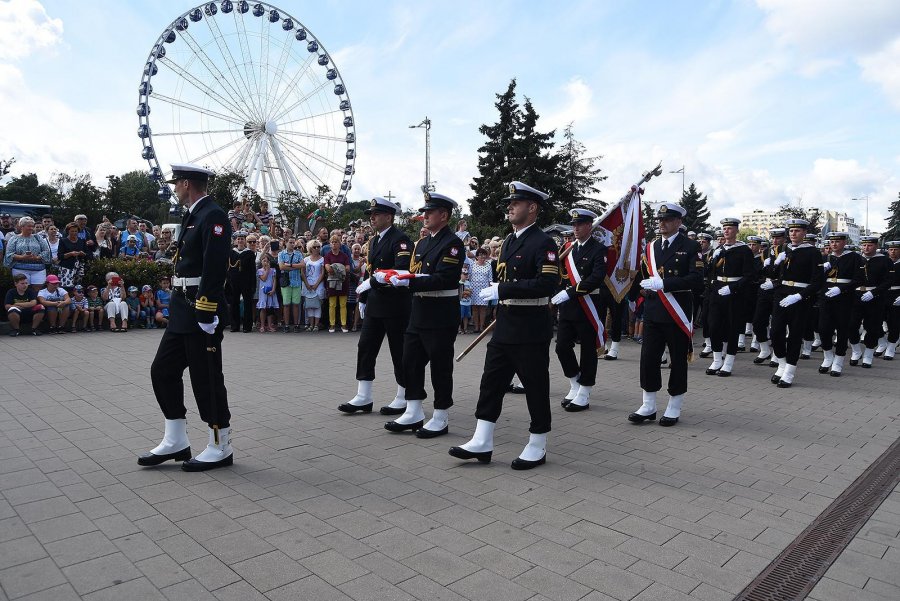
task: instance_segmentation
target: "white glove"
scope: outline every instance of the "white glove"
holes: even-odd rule
[[[561,291],[551,298],[551,304],[558,305],[568,301],[570,298],[566,290]]]
[[[782,307],[788,307],[800,301],[802,297],[799,293],[795,293],[787,296],[782,299],[779,304]]]
[[[892,304],[894,305],[892,306],[900,306],[900,296],[898,296],[894,301]]]
[[[640,284],[642,288],[654,291],[657,291],[663,289],[663,283],[662,279],[658,276],[654,276],[640,281]]]
[[[381,284],[385,284],[386,280],[385,273],[376,271],[373,275],[374,279],[379,283]]]
[[[409,279],[401,279],[397,276],[392,276],[389,281],[395,287],[409,287]]]
[[[827,272],[831,269],[831,263],[829,262],[825,262],[823,265],[823,269],[826,273]]]
[[[861,302],[869,302],[874,299],[874,294],[870,291],[866,291],[860,298]]]
[[[357,306],[358,306],[360,317],[360,319],[365,319],[366,303],[358,302]]]
[[[771,256],[767,258],[766,258],[764,262],[763,261],[763,266],[766,267],[770,266],[772,262],[772,258]]]
[[[832,298],[839,295],[841,291],[840,288],[835,286],[835,287],[829,287],[825,293],[825,297]]]
[[[213,334],[219,322],[218,316],[214,316],[213,322],[209,323],[198,322],[199,327],[207,334]]]
[[[782,253],[778,255],[774,262],[774,265],[780,265],[786,258],[786,254],[787,253],[783,252]]]
[[[718,289],[718,294],[723,297],[728,296],[732,293],[731,289],[727,285]]]
[[[365,279],[356,289],[357,295],[360,295],[367,291],[371,289],[371,283],[369,279]]]
[[[629,310],[633,313],[636,311],[636,302],[634,301],[628,301]]]
[[[767,279],[761,284],[760,285],[760,289],[763,290],[767,290],[765,291],[771,290],[774,288],[774,284],[771,279]]]
[[[482,289],[479,293],[479,298],[484,301],[494,301],[499,299],[499,283],[492,283],[489,287]]]

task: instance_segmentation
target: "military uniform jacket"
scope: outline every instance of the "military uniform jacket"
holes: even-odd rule
[[[589,295],[599,312],[600,300],[600,288],[605,285],[606,271],[607,247],[591,236],[579,250],[577,243],[570,243],[574,247],[571,256],[582,281],[576,286],[572,286],[567,271],[567,259],[562,261],[561,270],[561,276],[567,293],[571,300],[559,305],[559,319],[572,320],[587,319],[581,304],[576,298],[580,296]]]
[[[862,280],[863,270],[865,259],[858,253],[846,250],[839,256],[830,253],[825,259],[830,264],[830,268],[825,274],[825,279],[820,296],[826,302],[847,299],[857,287],[863,285]],[[841,291],[838,296],[830,298],[824,296],[825,292],[831,287],[838,287]]]
[[[891,273],[890,271],[889,275],[890,285],[887,294],[888,300],[891,304],[900,294],[900,261],[893,262]]]
[[[502,245],[498,263],[498,293],[500,301],[497,314],[497,321],[492,341],[505,344],[529,344],[548,343],[552,337],[552,316],[546,304],[529,306],[504,304],[503,300],[518,299],[549,299],[555,292],[559,283],[558,253],[556,243],[534,223],[517,238],[514,233],[507,236]]]
[[[767,279],[777,280],[778,276],[779,266],[773,265],[780,254],[784,253],[787,246],[785,243],[777,246],[766,249],[763,254],[763,265],[759,274],[761,282]],[[760,293],[773,294],[773,290],[760,290]],[[767,259],[771,259],[767,266],[765,263]]]
[[[408,236],[392,224],[384,233],[383,237],[379,234],[368,241],[367,271],[372,288],[361,295],[360,302],[366,303],[366,314],[378,318],[387,318],[408,316],[411,309],[411,296],[410,289],[405,287],[394,287],[389,284],[379,284],[372,276],[376,270],[410,270],[413,245]]]
[[[693,315],[693,293],[703,285],[703,262],[698,243],[682,234],[678,234],[666,250],[662,249],[663,238],[658,238],[652,242],[657,263],[655,272],[663,279],[663,292],[670,292],[686,316]],[[664,305],[657,292],[645,291],[644,320],[660,323],[672,323],[673,319]],[[639,285],[640,281],[651,276],[647,261],[647,252],[642,253],[641,269],[631,289],[630,297],[635,298],[641,289]]]
[[[227,275],[230,285],[236,288],[255,287],[256,272],[255,257],[255,253],[246,246],[242,252],[233,247],[229,254]]]
[[[892,280],[890,273],[894,268],[894,263],[885,255],[877,254],[869,258],[861,255],[864,262],[861,267],[860,285],[873,290],[871,290],[876,300],[884,298],[888,291]],[[859,295],[864,294],[860,290]]]
[[[803,299],[808,299],[818,294],[824,283],[824,258],[817,248],[807,243],[802,243],[794,247],[790,245],[786,245],[783,251],[787,256],[777,268],[776,277],[780,282],[775,289],[777,298],[783,298],[791,294],[800,294]],[[793,282],[807,285],[804,287],[793,286]]]
[[[457,327],[460,319],[459,298],[458,291],[465,251],[462,242],[447,226],[438,232],[416,242],[410,267],[411,272],[416,273],[429,274],[429,277],[411,279],[409,288],[413,294],[409,330]],[[427,296],[428,292],[452,290],[457,293],[450,296]]]
[[[199,286],[190,286],[184,291],[173,283],[173,292],[170,304],[169,331],[180,334],[201,333],[198,322],[211,323],[218,314],[221,328],[228,323],[228,311],[224,296],[224,290],[232,230],[226,214],[210,196],[205,196],[196,202],[192,209],[183,220],[174,263],[176,277],[201,277]]]
[[[717,290],[726,286],[730,288],[733,293],[738,293],[745,287],[754,281],[757,273],[757,262],[749,246],[742,242],[736,242],[733,246],[722,245],[717,256],[712,259],[710,283],[712,289]],[[719,278],[727,279],[727,282],[722,282]]]

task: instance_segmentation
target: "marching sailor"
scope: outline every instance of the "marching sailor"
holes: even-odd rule
[[[486,463],[492,459],[494,427],[501,413],[504,394],[513,374],[517,374],[524,385],[526,400],[531,420],[529,442],[510,467],[517,470],[526,470],[545,463],[547,434],[551,428],[551,415],[549,403],[549,347],[552,336],[552,316],[547,307],[560,279],[555,241],[535,224],[541,208],[549,208],[549,195],[520,182],[512,182],[509,187],[507,215],[515,231],[503,241],[498,266],[498,282],[480,292],[484,300],[499,300],[495,329],[487,348],[476,413],[477,422],[474,436],[463,445],[449,449],[449,454],[460,459],[475,459]]]
[[[214,172],[193,164],[173,164],[171,184],[180,203],[186,208],[174,258],[175,272],[168,325],[163,335],[150,371],[153,390],[165,418],[165,433],[161,444],[138,458],[139,465],[153,466],[168,460],[184,461],[181,468],[186,471],[202,471],[233,464],[233,454],[230,438],[230,416],[222,366],[221,344],[228,314],[224,288],[230,247],[231,226],[225,212],[207,193],[208,179]],[[193,391],[201,419],[208,424],[209,441],[205,450],[193,459],[187,433],[182,376],[185,369],[189,370]]]
[[[886,319],[888,327],[887,340],[887,346],[883,356],[883,360],[893,360],[900,340],[900,239],[887,242],[888,255],[893,264],[893,268],[890,274],[890,284],[888,290],[886,302]]]
[[[372,387],[375,376],[376,359],[386,336],[398,390],[391,404],[380,408],[381,415],[400,415],[406,409],[405,382],[402,359],[403,355],[404,334],[408,326],[411,307],[411,294],[408,287],[394,287],[371,276],[378,270],[409,270],[413,245],[408,236],[393,224],[400,206],[382,197],[374,197],[365,211],[376,234],[368,242],[367,268],[368,284],[362,284],[359,288],[369,288],[359,294],[359,307],[363,322],[358,344],[356,376],[358,384],[357,394],[349,402],[341,404],[338,408],[343,413],[371,412],[373,405]]]
[[[841,376],[848,344],[854,297],[854,292],[861,283],[862,267],[865,261],[858,253],[845,250],[849,237],[848,233],[835,231],[828,234],[831,252],[824,263],[825,280],[819,299],[819,319],[818,326],[824,358],[818,371],[823,374],[828,373],[836,378]]]
[[[770,245],[763,253],[762,269],[759,275],[764,280],[760,283],[755,310],[753,316],[753,332],[759,347],[759,355],[753,360],[753,364],[762,364],[768,362],[774,367],[775,365],[770,344],[769,327],[774,305],[774,290],[776,283],[774,279],[777,274],[777,267],[775,263],[784,251],[787,231],[783,228],[772,228],[768,231],[772,239]]]
[[[563,277],[568,286],[551,299],[551,303],[559,307],[559,312],[556,351],[565,376],[569,379],[570,389],[561,404],[569,413],[588,409],[591,390],[595,383],[597,370],[597,351],[604,345],[602,320],[606,313],[598,289],[605,286],[607,247],[592,236],[593,220],[598,216],[590,210],[576,208],[570,211],[576,241],[565,243],[563,250],[572,247],[563,263]],[[580,345],[580,362],[576,357],[574,349],[577,340]]]
[[[688,359],[691,352],[693,301],[694,290],[703,284],[703,261],[698,243],[689,239],[678,231],[687,210],[673,202],[660,205],[657,213],[661,236],[647,246],[636,281],[641,287],[633,286],[631,295],[634,299],[639,291],[645,297],[643,342],[641,347],[640,384],[643,391],[643,402],[639,409],[628,416],[629,421],[638,425],[646,420],[654,421],[657,417],[656,396],[662,385],[660,357],[666,347],[670,350],[670,372],[667,389],[670,396],[664,415],[659,421],[660,426],[672,426],[678,423],[687,386]]]
[[[861,356],[863,368],[871,368],[876,347],[883,334],[883,322],[885,303],[891,284],[890,272],[894,269],[894,262],[886,256],[879,253],[877,248],[878,236],[864,236],[860,238],[863,262],[861,269],[860,285],[857,290],[851,323],[849,340],[853,348],[850,364],[856,366]],[[860,343],[859,329],[861,324],[866,333],[863,341],[865,351]]]

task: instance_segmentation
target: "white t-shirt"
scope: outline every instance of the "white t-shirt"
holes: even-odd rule
[[[318,260],[314,261],[309,258],[304,259],[305,263],[305,273],[306,281],[310,282],[314,282],[320,278],[324,269],[324,257],[320,256]],[[309,290],[304,282],[303,288],[303,294],[306,296],[318,296],[323,299],[325,295],[324,278],[315,290]]]
[[[48,288],[45,288],[38,292],[38,297],[51,301],[56,302],[63,300],[67,293],[61,286],[58,286],[55,292],[50,292]]]

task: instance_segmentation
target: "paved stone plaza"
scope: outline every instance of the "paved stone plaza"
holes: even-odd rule
[[[522,473],[508,467],[528,439],[524,396],[508,395],[491,465],[464,464],[446,453],[471,435],[484,348],[478,349],[457,366],[450,435],[427,441],[385,431],[380,414],[345,416],[335,406],[353,396],[357,334],[228,334],[225,340],[225,370],[233,416],[235,466],[208,473],[184,473],[173,463],[152,470],[137,467],[136,456],[159,443],[163,421],[150,388],[149,367],[161,332],[138,331],[123,335],[104,333],[0,339],[0,599],[70,600],[377,600],[570,601],[730,600],[898,437],[900,364],[877,360],[873,370],[848,367],[840,380],[816,373],[820,353],[801,365],[793,388],[785,392],[768,383],[772,369],[752,365],[750,354],[740,355],[731,379],[703,375],[707,359],[693,363],[683,419],[675,428],[629,424],[624,418],[640,404],[637,344],[624,341],[620,361],[602,363],[590,411],[569,415],[558,404],[569,385],[551,356],[553,424],[546,466]],[[816,601],[900,600],[900,492],[894,491],[813,591]],[[394,388],[385,347],[380,364],[376,408],[393,397]],[[206,436],[188,392],[190,436],[196,453],[205,445]],[[457,340],[458,351],[473,338],[467,335]]]

